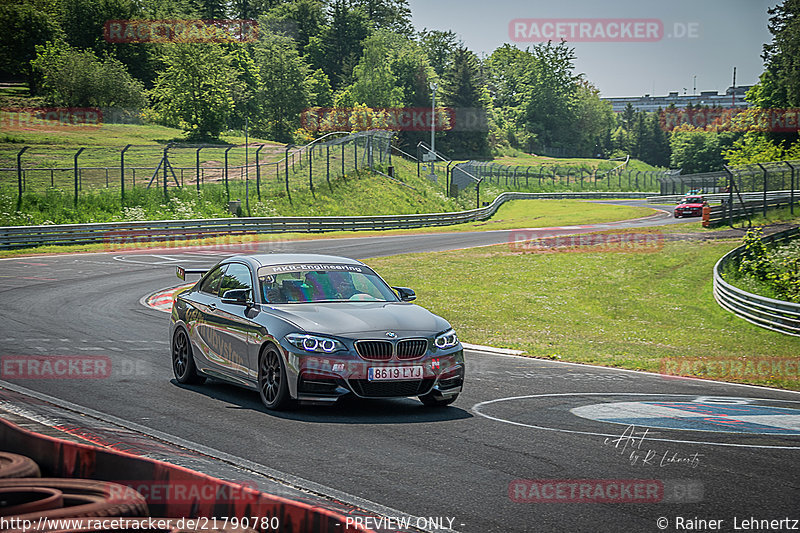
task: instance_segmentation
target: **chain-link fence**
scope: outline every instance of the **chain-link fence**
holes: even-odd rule
[[[598,167],[587,164],[571,165],[556,165],[520,166],[504,165],[491,162],[470,161],[454,165],[451,176],[451,194],[476,185],[473,176],[481,180],[486,184],[493,184],[516,190],[544,192],[567,191],[655,191],[658,187],[658,180],[670,171],[639,171],[626,169],[624,163],[610,162],[602,162]]]
[[[749,217],[758,213],[766,218],[768,208],[788,205],[792,214],[794,214],[795,204],[800,198],[797,190],[800,186],[800,160],[790,160],[755,164],[733,167],[725,166],[725,190],[728,194],[725,212],[728,223],[732,223],[735,218]]]
[[[673,171],[674,173],[664,176],[659,179],[660,185],[660,194],[665,195],[681,195],[693,192],[704,193],[718,193],[726,191],[728,177],[725,171],[703,173],[684,175],[679,174],[680,171]]]
[[[160,189],[166,198],[173,187],[193,187],[199,191],[209,187],[223,188],[228,200],[243,193],[260,197],[264,194],[291,197],[291,191],[304,188],[312,191],[321,186],[332,186],[332,179],[362,169],[391,164],[391,141],[394,134],[385,130],[354,133],[335,132],[304,146],[269,144],[228,145],[208,144],[129,145],[122,148],[95,147],[81,148],[22,147],[18,150],[0,150],[0,188],[16,192],[20,200],[25,193],[42,193],[54,189],[73,194],[76,207],[82,194],[97,189],[117,190],[123,202],[126,194],[135,189]]]

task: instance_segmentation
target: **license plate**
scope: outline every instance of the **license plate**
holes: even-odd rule
[[[423,366],[398,366],[396,367],[372,367],[368,368],[368,381],[405,380],[422,379],[423,375]]]

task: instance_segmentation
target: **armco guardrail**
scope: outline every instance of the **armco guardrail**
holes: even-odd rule
[[[490,218],[504,202],[517,199],[591,199],[614,198],[645,198],[649,193],[589,192],[583,193],[528,193],[506,192],[500,195],[490,204],[481,208],[459,212],[404,215],[326,217],[280,217],[155,221],[111,223],[0,227],[0,250],[54,244],[82,244],[102,242],[113,244],[135,242],[137,238],[150,240],[195,238],[234,234],[278,233],[292,232],[309,233],[317,232],[379,230],[449,225]]]
[[[713,272],[713,290],[714,296],[719,305],[738,316],[756,325],[786,334],[800,337],[800,304],[773,299],[753,294],[740,289],[726,282],[722,277],[721,273],[730,262],[738,260],[744,254],[744,247],[740,246],[725,255],[715,264]],[[762,238],[764,242],[779,242],[791,239],[800,235],[800,228],[794,228]]]
[[[646,196],[649,203],[676,203],[688,195],[684,194],[682,195],[668,195]],[[792,194],[792,190],[777,190],[767,192],[767,200],[771,199],[780,198],[788,201]],[[730,193],[719,193],[699,194],[709,201],[729,201]],[[763,201],[764,196],[764,192],[749,192],[740,194],[742,198],[745,202],[752,201]],[[795,200],[800,200],[800,190],[794,190],[794,196]],[[738,203],[738,195],[734,194],[734,201]]]

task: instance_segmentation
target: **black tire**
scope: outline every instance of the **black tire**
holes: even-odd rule
[[[198,374],[193,358],[191,345],[188,336],[183,328],[177,328],[173,337],[172,344],[172,365],[174,374],[177,381],[182,384],[201,384],[205,382],[206,378]]]
[[[457,398],[458,394],[452,396],[448,398],[441,399],[434,397],[432,393],[427,394],[418,397],[423,404],[428,407],[441,407],[449,405],[453,403]]]
[[[287,375],[285,369],[283,358],[278,349],[273,345],[268,345],[262,351],[259,358],[258,375],[258,387],[261,400],[267,409],[274,410],[280,410],[287,407],[290,403]]]

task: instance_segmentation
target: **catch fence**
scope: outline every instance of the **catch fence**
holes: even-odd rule
[[[166,145],[128,145],[122,148],[93,147],[85,148],[32,148],[24,146],[17,150],[0,150],[0,187],[16,192],[20,204],[24,193],[41,193],[54,189],[72,193],[76,208],[82,195],[90,191],[102,189],[118,191],[123,204],[127,193],[136,188],[161,188],[166,199],[173,187],[195,187],[198,192],[208,187],[222,187],[227,198],[246,195],[261,198],[262,194],[291,197],[292,190],[304,189],[313,191],[320,186],[332,186],[332,180],[362,169],[391,164],[391,140],[394,134],[386,131],[353,132],[334,132],[303,146],[256,143],[237,145],[170,143]]]

